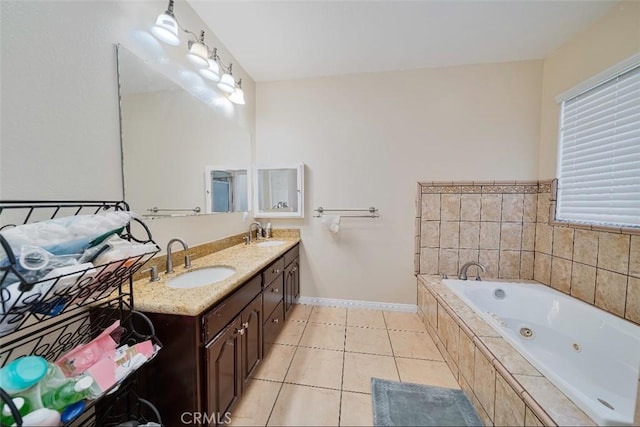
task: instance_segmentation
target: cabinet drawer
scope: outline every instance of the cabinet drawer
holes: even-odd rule
[[[264,290],[263,295],[263,311],[265,318],[271,314],[274,310],[277,305],[283,300],[284,289],[283,288],[283,273],[280,273],[277,278],[273,280],[271,284]]]
[[[275,341],[277,337],[284,325],[284,313],[282,301],[267,319],[263,327],[264,344],[263,353],[265,356],[269,349]]]
[[[284,254],[284,262],[285,266],[288,266],[293,260],[299,256],[299,245],[297,245]]]
[[[249,304],[261,291],[261,276],[258,275],[242,286],[218,305],[214,309],[203,315],[204,341],[206,343],[225,327],[229,322],[241,312],[243,308]]]
[[[263,282],[265,288],[279,275],[284,271],[284,259],[285,258],[281,257],[271,264],[263,271],[263,276],[264,280]]]

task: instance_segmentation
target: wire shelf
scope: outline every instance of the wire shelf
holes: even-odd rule
[[[30,355],[40,356],[50,362],[54,362],[77,346],[91,341],[118,319],[125,333],[120,337],[119,345],[127,344],[131,346],[150,339],[156,346],[161,347],[150,319],[133,309],[132,278],[134,273],[158,252],[159,248],[152,239],[149,228],[141,221],[133,217],[129,224],[120,232],[119,237],[142,244],[149,243],[146,253],[52,278],[33,282],[26,280],[17,267],[16,257],[6,239],[0,233],[0,255],[5,255],[5,262],[0,270],[0,368],[20,357]],[[128,210],[128,205],[121,201],[0,201],[0,230],[6,227],[69,216]],[[98,399],[88,402],[84,413],[109,395],[108,401],[126,393],[136,372],[132,372],[108,389]],[[100,406],[96,408],[96,415],[88,418],[89,425],[105,425],[99,419],[103,411]],[[0,388],[2,400],[12,406],[5,393]],[[17,426],[22,424],[19,416]]]

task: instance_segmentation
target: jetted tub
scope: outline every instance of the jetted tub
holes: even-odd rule
[[[452,290],[557,387],[599,425],[632,425],[633,421],[640,366],[640,327],[546,286],[536,284],[444,279],[442,283]]]

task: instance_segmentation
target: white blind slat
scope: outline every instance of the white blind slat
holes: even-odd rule
[[[634,68],[617,75],[563,102],[560,129],[558,176],[559,180],[556,216],[558,220],[613,226],[640,227],[640,64],[636,64]]]

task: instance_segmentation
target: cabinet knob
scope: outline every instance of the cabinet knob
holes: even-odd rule
[[[279,288],[273,288],[272,287],[271,292],[276,293],[280,292],[279,291]]]
[[[276,275],[280,273],[280,270],[278,269],[274,269],[273,268],[272,273],[276,274]]]
[[[244,322],[242,325],[244,329],[248,329],[249,327],[249,322]]]
[[[275,323],[279,323],[279,319],[277,318],[275,318],[271,320],[273,321],[271,322]]]
[[[292,272],[298,271],[297,270],[297,266],[295,266],[292,268]]]
[[[239,329],[236,329],[236,334],[240,335],[244,335],[244,331],[245,332],[243,328]]]

